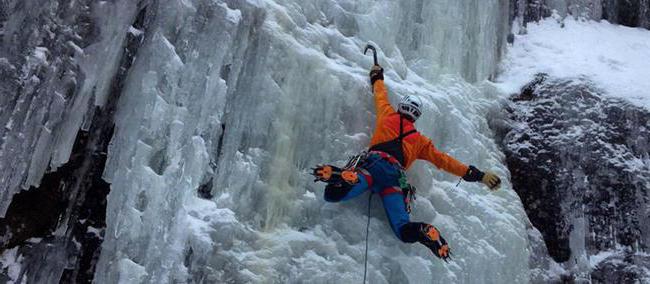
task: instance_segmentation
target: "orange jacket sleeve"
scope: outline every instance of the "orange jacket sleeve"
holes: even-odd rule
[[[433,144],[431,140],[423,136],[421,136],[422,141],[420,142],[424,145],[421,149],[418,154],[418,158],[426,160],[432,163],[437,167],[447,172],[455,175],[461,177],[465,175],[468,169],[468,167],[462,163],[445,153],[438,150]]]
[[[395,112],[389,101],[387,91],[383,80],[376,80],[373,86],[374,97],[376,109],[377,120],[379,121],[381,118],[386,116]]]

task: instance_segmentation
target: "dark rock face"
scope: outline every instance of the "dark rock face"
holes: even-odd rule
[[[46,174],[39,187],[33,187],[14,196],[5,218],[0,219],[0,231],[10,237],[1,243],[0,250],[19,246],[19,252],[24,258],[20,279],[24,279],[29,283],[41,283],[50,279],[60,278],[62,283],[90,283],[94,273],[94,264],[99,254],[105,222],[106,196],[110,190],[110,185],[102,180],[101,176],[106,159],[106,153],[102,151],[107,145],[113,129],[100,129],[91,132],[81,131],[77,138],[71,160],[55,172]],[[54,269],[46,270],[42,269],[42,261],[48,261]],[[32,238],[42,239],[34,242]],[[96,133],[98,137],[91,137]]]
[[[650,2],[643,0],[603,0],[603,19],[606,19],[611,22],[633,27],[642,27],[650,29]]]
[[[551,10],[547,5],[545,0],[512,0],[510,5],[511,9],[511,21],[514,20],[514,17],[523,16],[523,23],[534,22],[538,21],[542,19],[551,15]]]
[[[555,80],[541,74],[514,97],[504,113],[510,123],[493,124],[507,158],[507,164],[512,174],[513,186],[521,198],[532,224],[541,232],[550,255],[556,262],[563,263],[586,261],[592,256],[611,251],[611,255],[598,262],[592,272],[592,278],[608,282],[615,280],[625,281],[647,277],[642,270],[650,263],[647,253],[650,242],[650,142],[650,112],[620,100],[602,97],[590,82],[579,80]]]
[[[30,179],[37,181],[42,177],[38,174],[45,170],[51,150],[46,147],[46,141],[54,139],[56,127],[71,116],[76,93],[83,78],[78,64],[79,60],[76,49],[86,47],[96,40],[96,28],[91,19],[90,1],[78,1],[74,4],[67,1],[3,1],[0,5],[0,56],[0,126],[0,158],[4,161],[14,159],[15,164],[0,163],[0,175],[3,181],[0,185],[0,202],[7,203],[17,188],[25,188],[34,183],[24,180],[27,172],[33,172]],[[6,208],[0,205],[0,216],[4,216]],[[43,153],[33,160],[30,153]]]
[[[551,15],[554,9],[562,11],[560,14],[568,13],[574,16],[583,16],[587,15],[595,20],[605,19],[612,23],[633,27],[642,27],[650,30],[650,1],[642,0],[589,0],[567,1],[539,0],[512,0],[510,3],[510,21],[512,22],[516,17],[520,17],[521,22],[525,27],[525,23],[538,21]]]
[[[4,217],[0,219],[0,252],[17,247],[22,259],[20,273],[16,282],[43,283],[56,279],[63,283],[91,283],[100,252],[104,234],[106,214],[106,199],[111,187],[102,178],[107,157],[107,149],[114,132],[114,113],[125,79],[134,60],[138,48],[144,40],[144,35],[131,33],[127,36],[119,67],[113,77],[106,103],[101,107],[91,107],[89,114],[90,119],[77,134],[69,161],[54,171],[45,174],[38,186],[14,195]],[[8,2],[0,7],[0,18],[11,13],[25,13],[24,25],[27,30],[22,33],[54,37],[49,40],[37,37],[21,37],[17,34],[4,34],[4,37],[16,37],[15,46],[0,51],[0,57],[5,56],[10,61],[0,61],[0,73],[9,75],[0,84],[0,91],[8,96],[0,97],[0,122],[15,118],[24,100],[28,100],[30,109],[20,125],[28,129],[39,129],[41,122],[54,127],[63,119],[55,114],[74,113],[65,105],[57,105],[50,102],[53,92],[63,93],[70,102],[79,95],[78,81],[83,81],[84,77],[68,41],[84,47],[95,40],[96,32],[88,3],[83,1],[60,1],[41,6],[31,14],[25,11],[33,2]],[[36,67],[20,60],[33,52],[35,46],[46,46],[48,61]],[[0,145],[5,148],[34,146],[24,135],[19,138],[1,135]],[[141,31],[145,29],[146,8],[141,6],[140,13],[131,27]],[[0,282],[10,280],[6,271],[0,271]],[[45,119],[29,114],[52,112]],[[23,170],[30,165],[19,163],[14,169]],[[0,154],[14,155],[17,151],[8,151]],[[4,183],[3,186],[17,186],[17,183]],[[21,72],[15,72],[15,66],[22,66]],[[33,80],[21,80],[25,76],[32,76]],[[4,17],[2,25],[9,24]],[[69,80],[70,84],[64,84],[63,80]],[[69,89],[59,90],[62,85]],[[29,135],[39,134],[25,131]],[[2,128],[9,133],[11,129]],[[23,157],[12,157],[18,160]]]

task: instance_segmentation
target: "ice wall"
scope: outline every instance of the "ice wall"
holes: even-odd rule
[[[307,168],[319,162],[341,162],[367,145],[374,118],[367,73],[372,59],[360,53],[366,42],[376,43],[393,101],[404,94],[418,94],[427,100],[425,116],[417,123],[422,132],[433,138],[439,148],[470,164],[493,169],[506,178],[508,173],[483,117],[495,104],[496,93],[482,81],[492,74],[502,49],[507,23],[508,1],[475,1],[196,1],[154,1],[147,6],[145,43],[140,47],[117,108],[115,133],[104,178],[112,184],[107,207],[107,229],[95,280],[100,283],[131,282],[354,282],[362,280],[366,196],[341,204],[326,204],[321,197],[323,185],[312,185]],[[457,179],[420,163],[409,174],[420,190],[413,219],[432,222],[440,228],[454,249],[455,261],[447,265],[437,260],[421,245],[402,244],[391,234],[379,201],[373,201],[368,275],[372,283],[395,282],[526,282],[528,278],[528,251],[524,212],[517,197],[508,184],[498,193],[490,194],[478,185],[463,183],[456,188]]]

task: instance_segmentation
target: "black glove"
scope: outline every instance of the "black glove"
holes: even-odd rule
[[[374,85],[374,82],[378,80],[384,80],[383,73],[383,69],[382,67],[378,65],[374,65],[371,69],[369,74],[371,85]]]
[[[499,186],[500,186],[501,182],[500,178],[493,173],[489,172],[485,173],[479,170],[475,166],[470,165],[468,170],[466,174],[462,178],[466,181],[471,182],[475,182],[480,181],[490,188],[490,190],[498,190]]]
[[[469,168],[466,173],[462,178],[463,178],[463,180],[470,182],[474,182],[481,181],[484,176],[484,173],[472,165],[470,165]]]

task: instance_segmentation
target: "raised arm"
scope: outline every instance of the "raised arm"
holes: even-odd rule
[[[386,88],[384,84],[383,72],[383,68],[375,64],[370,71],[370,77],[371,83],[373,87],[374,98],[376,109],[376,114],[378,119],[387,115],[395,112],[389,101],[387,92]]]

